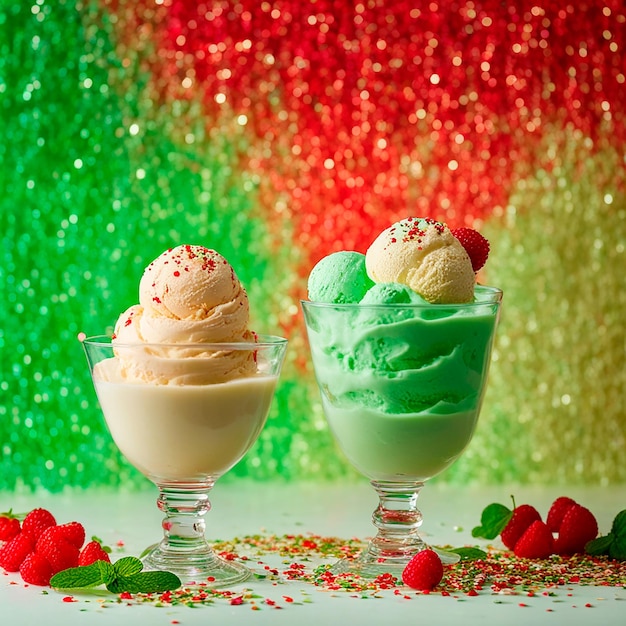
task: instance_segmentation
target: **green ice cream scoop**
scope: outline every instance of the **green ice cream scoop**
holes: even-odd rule
[[[366,305],[401,304],[426,304],[426,300],[406,285],[398,283],[376,283],[367,291],[361,301],[361,304]]]
[[[366,293],[374,284],[367,274],[365,267],[365,255],[354,251],[341,251],[329,255],[320,260],[311,271],[308,282],[308,297],[312,301],[334,304],[359,303]]]

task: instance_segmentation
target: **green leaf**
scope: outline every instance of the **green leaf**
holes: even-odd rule
[[[102,583],[106,585],[112,580],[115,579],[116,575],[114,565],[109,562],[103,560],[99,560],[94,563],[98,565],[100,569],[102,578]]]
[[[609,548],[609,556],[614,559],[619,560],[626,560],[626,535],[622,535],[620,536],[616,536],[614,540],[611,544]]]
[[[487,553],[484,551],[476,547],[459,547],[448,551],[459,555],[462,561],[466,561],[477,560],[483,559],[487,557]]]
[[[605,555],[609,554],[609,550],[614,540],[614,536],[613,533],[609,533],[608,535],[599,537],[588,542],[585,546],[585,552],[590,555],[595,556]]]
[[[90,565],[74,567],[59,572],[53,576],[50,581],[50,586],[56,589],[73,589],[94,587],[104,583],[103,571],[99,564],[101,562],[96,562]]]
[[[175,574],[165,571],[149,571],[137,573],[129,576],[120,576],[114,581],[106,586],[108,590],[114,593],[120,593],[124,592],[135,593],[158,593],[166,591],[178,589],[182,584],[180,579]]]
[[[618,536],[626,536],[626,509],[618,513],[615,518],[613,522],[611,532]]]
[[[140,589],[139,585],[133,582],[131,577],[120,576],[106,584],[106,589],[112,593],[118,594],[124,592],[133,593],[139,593]]]
[[[477,538],[494,539],[500,534],[513,515],[512,511],[504,505],[496,503],[492,503],[485,508],[481,515],[481,524],[472,530],[472,536]]]
[[[139,573],[143,568],[143,564],[137,557],[129,556],[118,559],[113,565],[117,577],[127,577]]]
[[[592,556],[607,555],[612,559],[621,560],[626,560],[626,510],[622,510],[614,519],[611,531],[606,536],[602,536],[588,542],[585,547],[585,551]]]

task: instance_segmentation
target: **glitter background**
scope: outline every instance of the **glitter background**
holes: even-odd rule
[[[438,481],[609,484],[626,480],[625,352],[626,260],[625,140],[626,12],[622,2],[437,2],[373,0],[263,1],[130,0],[4,2],[0,2],[0,211],[2,244],[0,274],[0,489],[102,485],[133,488],[146,483],[118,454],[104,426],[77,336],[110,330],[119,312],[137,301],[137,286],[144,266],[166,248],[183,242],[214,246],[234,264],[250,295],[255,330],[282,333],[291,339],[288,360],[269,423],[252,452],[231,472],[231,477],[328,479],[355,475],[335,449],[325,425],[311,375],[298,302],[305,294],[306,273],[321,256],[339,248],[364,251],[378,231],[406,215],[424,215],[479,228],[492,241],[492,255],[481,280],[504,288],[505,303],[489,387],[478,431],[467,453]]]

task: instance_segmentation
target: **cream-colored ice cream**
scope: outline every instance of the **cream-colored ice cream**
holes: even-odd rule
[[[184,488],[197,487],[210,488],[215,480],[240,460],[257,438],[266,421],[284,357],[287,341],[279,337],[257,334],[248,329],[249,313],[247,296],[231,265],[216,251],[199,246],[181,246],[166,251],[147,267],[140,281],[138,302],[118,317],[113,338],[99,337],[85,339],[84,344],[97,394],[111,435],[125,457],[156,484],[181,484]]]
[[[218,384],[136,384],[121,376],[119,359],[107,359],[99,363],[94,381],[100,403],[113,439],[126,458],[144,474],[157,483],[178,481],[189,482],[213,480],[222,475],[241,459],[257,438],[265,423],[277,381],[276,371],[263,372]]]
[[[192,334],[182,339],[187,342],[198,340],[205,342],[238,341],[246,338],[249,315],[248,298],[233,268],[224,257],[214,250],[199,246],[183,245],[166,251],[147,267],[140,281],[139,292],[140,303],[149,318],[158,322],[146,326],[146,341],[161,341],[160,333],[166,325],[167,340],[172,340],[170,333],[180,333],[179,326],[166,324],[165,320],[185,321],[185,331]],[[192,324],[199,321],[197,327]]]
[[[203,348],[204,344],[254,342],[255,334],[248,329],[249,307],[247,295],[234,270],[225,258],[215,251],[201,246],[181,245],[164,252],[147,267],[141,279],[139,289],[139,304],[131,306],[119,317],[115,326],[113,341],[120,364],[121,375],[128,381],[154,382],[160,384],[201,384],[222,382],[244,376],[255,371],[254,352],[222,349],[218,351]],[[148,344],[145,350],[125,349],[125,345],[135,346],[139,343]]]
[[[375,283],[396,283],[405,284],[429,302],[440,304],[471,302],[474,297],[475,275],[470,258],[462,245],[445,224],[426,218],[408,218],[394,224],[379,235],[366,252],[365,264],[368,275]]]

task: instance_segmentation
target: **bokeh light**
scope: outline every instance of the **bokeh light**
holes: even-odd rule
[[[354,475],[331,442],[312,380],[299,306],[312,264],[338,248],[364,251],[379,231],[406,215],[425,215],[478,228],[491,240],[492,254],[481,280],[503,287],[506,298],[490,384],[477,434],[466,454],[440,480],[468,482],[611,483],[626,480],[626,411],[626,338],[622,316],[626,307],[625,82],[626,9],[619,0],[572,3],[543,0],[509,3],[497,1],[279,0],[29,0],[0,6],[0,212],[2,240],[0,326],[0,488],[137,487],[145,482],[118,454],[103,424],[78,337],[110,331],[119,313],[135,302],[142,268],[165,248],[185,242],[215,247],[234,264],[249,293],[255,330],[284,333],[291,340],[288,361],[270,420],[257,445],[231,474],[261,479],[329,479]]]

